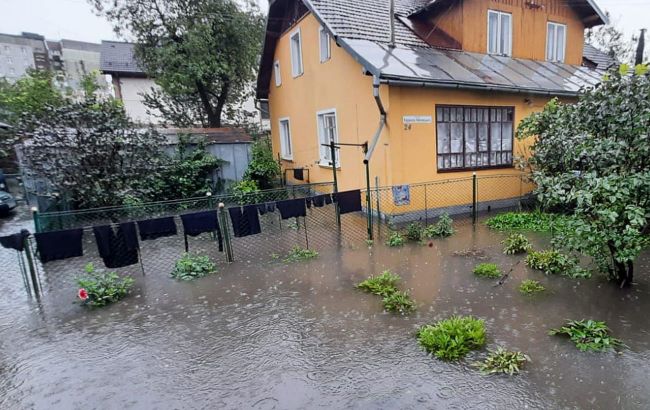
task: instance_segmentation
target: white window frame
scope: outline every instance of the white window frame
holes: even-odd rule
[[[562,23],[552,22],[547,22],[546,51],[546,60],[551,62],[555,62],[564,63],[566,57],[566,53],[567,25]],[[558,47],[558,32],[559,27],[563,27],[563,36],[562,40],[563,46],[561,51],[562,53],[562,59],[558,58],[558,51],[560,51]],[[553,30],[553,50],[550,50],[549,49],[549,43],[548,45],[549,35],[551,30]],[[549,55],[549,50],[551,52]]]
[[[273,70],[274,72],[275,86],[278,87],[282,85],[282,81],[281,70],[280,62],[279,60],[275,60],[273,65],[274,69]]]
[[[293,32],[291,34],[289,38],[291,58],[292,74],[294,78],[301,76],[304,72],[303,56],[302,49],[302,39],[300,27]],[[294,39],[297,35],[298,41],[298,59],[296,60],[294,53]],[[296,67],[296,62],[298,63],[298,67]]]
[[[331,59],[331,37],[329,33],[322,25],[319,29],[319,46],[320,54],[319,52],[320,59],[320,63],[325,63]],[[327,45],[325,49],[323,49],[323,36],[326,36],[327,41]],[[324,56],[324,52],[326,53]]]
[[[293,146],[291,138],[291,123],[289,117],[283,117],[278,120],[279,127],[280,147],[281,148],[280,153],[282,159],[287,160],[293,160]],[[285,135],[283,126],[283,122],[287,124],[288,135]],[[286,146],[288,141],[288,147]]]
[[[512,55],[513,32],[512,28],[513,22],[512,14],[510,13],[497,10],[493,10],[489,9],[487,16],[487,54],[506,56],[511,57]],[[497,50],[490,50],[490,18],[491,14],[497,14],[497,45],[496,43]],[[505,15],[509,16],[509,38],[506,39],[507,43],[504,50],[501,49],[501,38],[503,34],[502,17]]]
[[[326,167],[332,167],[331,158],[327,158],[330,154],[330,148],[322,144],[329,144],[330,141],[326,141],[325,131],[321,119],[323,116],[333,114],[334,116],[335,127],[334,132],[334,142],[338,144],[339,140],[338,121],[337,110],[334,108],[317,111],[316,116],[318,135],[319,159],[319,165]],[[340,154],[340,150],[336,149],[336,162],[335,167],[340,168],[341,161]]]

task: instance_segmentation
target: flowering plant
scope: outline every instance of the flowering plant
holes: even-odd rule
[[[116,302],[123,298],[129,293],[134,281],[133,277],[127,276],[121,276],[113,272],[96,272],[93,263],[86,265],[86,275],[77,279],[77,283],[80,287],[77,294],[82,304],[97,307],[104,306],[108,304]]]

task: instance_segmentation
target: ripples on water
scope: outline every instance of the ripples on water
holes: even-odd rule
[[[498,243],[503,237],[482,228],[461,227],[458,235],[428,247],[410,246],[400,250],[377,248],[322,252],[318,260],[290,265],[272,261],[265,265],[234,264],[217,275],[191,283],[174,282],[165,271],[137,278],[135,293],[122,302],[104,309],[86,310],[74,304],[75,289],[54,289],[46,294],[40,307],[28,301],[18,275],[0,279],[0,408],[80,409],[95,408],[217,408],[222,409],[387,408],[501,409],[546,408],[646,408],[650,406],[648,346],[648,255],[639,264],[639,285],[631,291],[621,291],[598,279],[582,281],[545,277],[518,265],[506,285],[494,288],[494,282],[473,277],[470,271],[477,260],[450,255],[453,251],[473,246],[485,249],[489,259],[509,268],[518,258],[502,255]],[[487,320],[488,348],[502,345],[528,353],[533,361],[522,375],[513,378],[481,376],[470,364],[483,357],[484,352],[474,353],[461,363],[447,364],[426,356],[413,338],[417,327],[453,314],[471,314]],[[581,354],[564,339],[547,336],[548,329],[560,325],[565,319],[589,317],[607,321],[614,333],[631,347],[622,354]],[[401,275],[418,303],[418,311],[408,318],[383,313],[379,299],[356,291],[352,284],[388,268]],[[524,298],[515,289],[521,280],[531,277],[540,280],[550,291],[545,295]],[[538,246],[544,246],[545,238],[534,238]]]

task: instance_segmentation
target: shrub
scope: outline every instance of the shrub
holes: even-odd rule
[[[538,211],[532,212],[509,212],[500,214],[490,218],[486,221],[486,225],[490,228],[499,231],[518,231],[549,232],[554,228],[554,224],[562,223],[567,217],[561,215],[546,213]]]
[[[390,234],[389,238],[386,243],[388,247],[400,247],[404,245],[406,241],[404,237],[401,233],[395,231]]]
[[[384,308],[388,311],[393,312],[397,312],[403,314],[408,314],[416,309],[415,302],[411,298],[409,293],[405,291],[400,291],[394,290],[394,291],[384,296],[383,301]]]
[[[405,235],[408,240],[418,242],[422,240],[423,236],[423,228],[419,223],[415,222],[413,222],[407,226],[407,229]]]
[[[610,335],[610,331],[605,322],[601,322],[592,320],[581,320],[577,321],[569,321],[562,327],[558,329],[553,329],[548,333],[551,335],[567,335],[580,351],[605,351],[611,349],[616,349],[624,346],[622,342],[618,339],[614,338]]]
[[[588,278],[592,275],[589,271],[580,267],[577,259],[563,254],[555,250],[545,250],[547,251],[530,252],[525,261],[526,265],[534,269],[539,270],[548,275],[554,275],[558,274],[574,278]]]
[[[272,188],[275,181],[281,174],[281,170],[277,160],[274,157],[270,139],[266,137],[258,138],[252,145],[251,152],[251,159],[247,169],[244,175],[244,179],[255,182],[255,185],[263,189],[268,189]]]
[[[356,285],[357,288],[380,296],[387,296],[397,291],[396,283],[401,279],[400,276],[392,273],[388,269],[378,276],[372,276]]]
[[[433,325],[426,325],[420,328],[417,334],[418,341],[425,350],[441,360],[448,360],[448,361],[461,359],[471,351],[481,348],[485,343],[485,328],[484,321],[470,317],[459,317],[455,316],[448,319],[440,321]]]
[[[504,246],[504,253],[510,255],[524,253],[530,250],[532,246],[527,238],[523,234],[517,233],[513,233],[508,236],[505,240],[501,242]]]
[[[501,277],[502,273],[501,272],[496,264],[488,263],[481,263],[474,268],[473,273],[477,276],[485,278],[489,278],[492,279]]]
[[[79,287],[78,295],[83,304],[95,307],[101,307],[118,301],[126,296],[129,292],[134,283],[134,279],[129,276],[120,277],[117,273],[111,272],[96,272],[92,263],[85,266],[86,275],[77,279],[77,283]]]
[[[519,373],[522,366],[531,360],[528,356],[520,352],[509,351],[499,346],[495,351],[490,351],[490,352],[484,362],[478,364],[479,369],[484,375],[503,373],[511,376]]]
[[[446,237],[453,235],[455,231],[453,227],[453,221],[446,212],[440,216],[440,217],[437,223],[433,225],[430,225],[424,229],[423,234],[427,239]]]
[[[523,294],[529,295],[545,291],[546,289],[541,283],[535,280],[524,280],[519,287],[519,291]]]
[[[262,194],[259,192],[260,190],[257,182],[252,180],[243,180],[238,183],[234,185],[230,188],[230,192],[233,197],[238,204],[243,205],[253,204],[261,202]]]
[[[207,276],[216,272],[216,265],[212,262],[208,256],[199,254],[184,253],[180,259],[176,261],[173,271],[171,272],[171,276],[176,279],[188,281]]]
[[[302,248],[296,245],[287,255],[284,259],[284,262],[288,263],[302,261],[312,259],[318,257],[319,253],[313,250],[307,249]]]

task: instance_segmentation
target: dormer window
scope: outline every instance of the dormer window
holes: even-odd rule
[[[488,53],[495,55],[512,56],[512,14],[499,11],[489,10],[488,13]]]
[[[563,63],[565,59],[566,35],[566,25],[557,23],[549,22],[547,26],[547,42],[546,57],[547,61]]]

